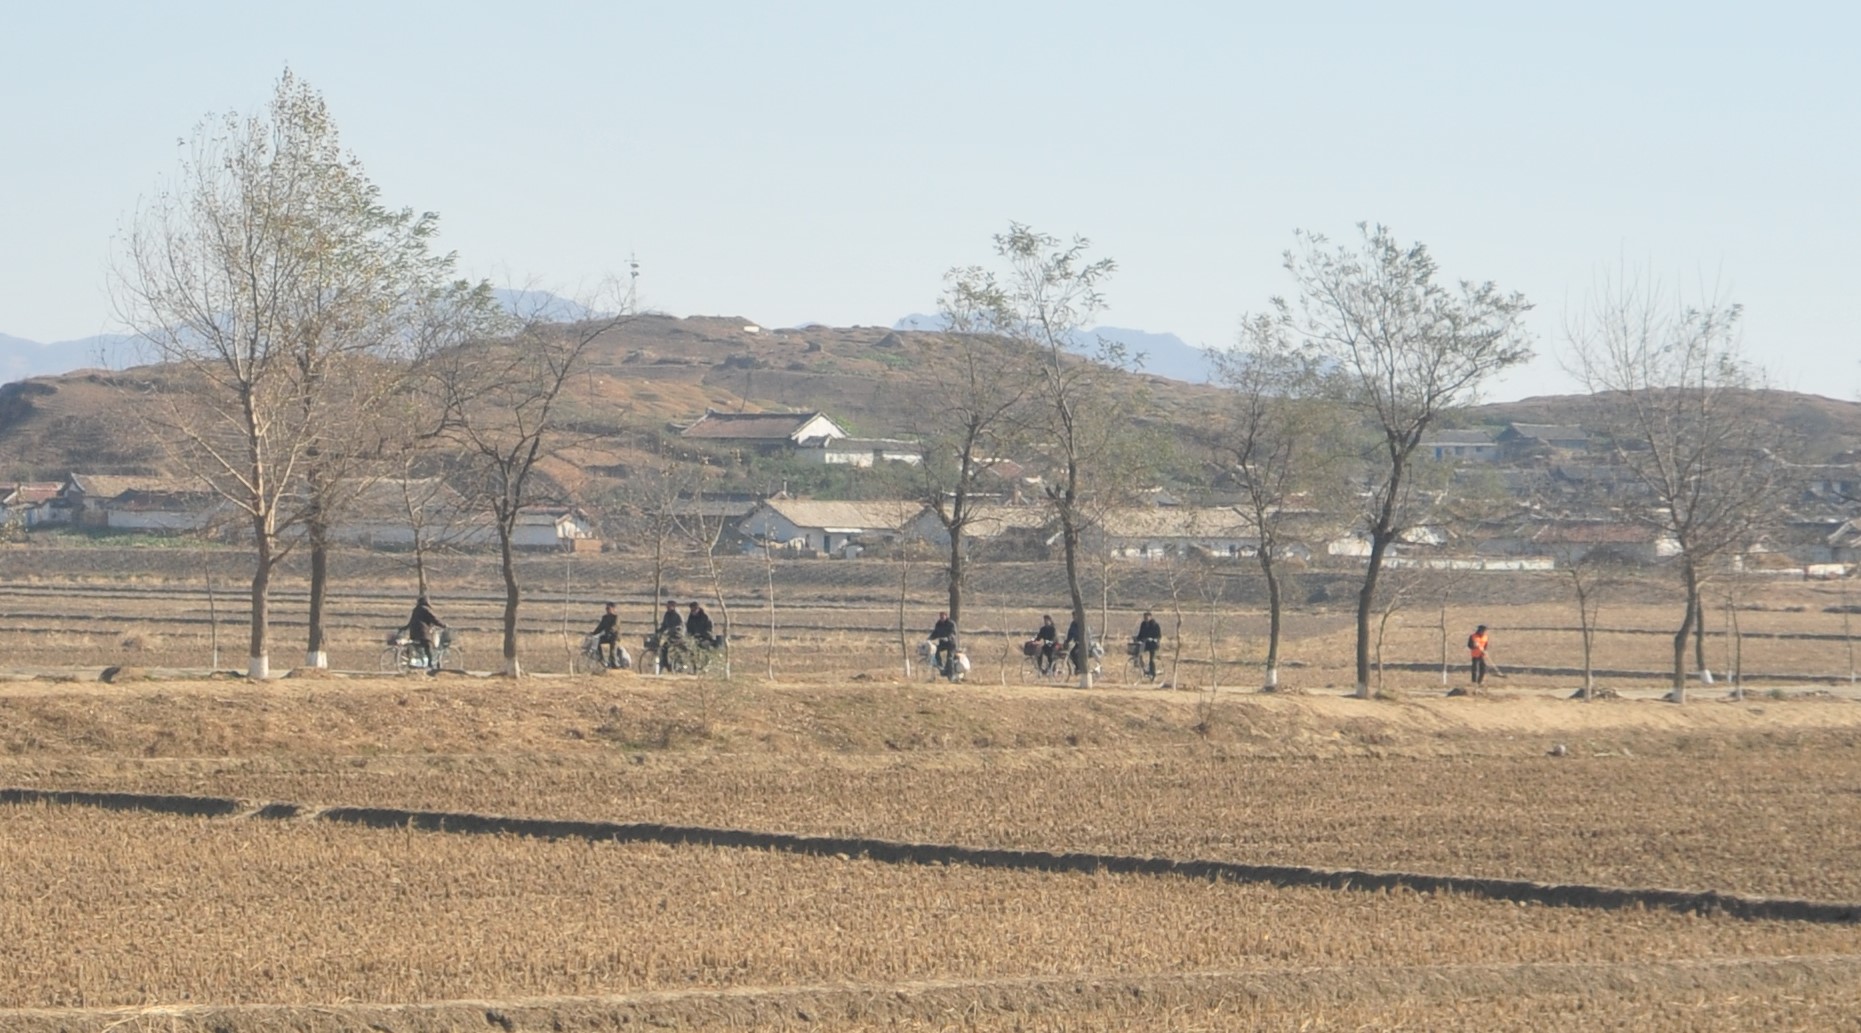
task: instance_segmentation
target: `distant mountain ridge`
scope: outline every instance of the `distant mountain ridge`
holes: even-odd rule
[[[1096,354],[1100,340],[1112,341],[1125,347],[1131,358],[1142,357],[1142,372],[1190,383],[1208,383],[1211,378],[1211,364],[1208,351],[1189,344],[1173,333],[1158,333],[1128,328],[1100,326],[1076,335],[1070,350],[1080,354]],[[937,331],[945,328],[946,322],[938,315],[915,313],[901,318],[891,327],[896,330]]]
[[[38,376],[62,374],[78,369],[103,365],[120,365],[129,358],[125,353],[135,340],[132,336],[107,334],[60,342],[44,343],[0,333],[0,384]]]
[[[138,339],[135,335],[105,334],[79,339],[48,343],[0,333],[0,383],[8,383],[38,376],[57,375],[91,367],[120,368],[147,359],[133,350]],[[593,313],[584,306],[546,291],[499,288],[492,295],[506,311],[522,318],[569,322],[589,318]]]

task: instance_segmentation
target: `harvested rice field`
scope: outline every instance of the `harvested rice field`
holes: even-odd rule
[[[1378,700],[1347,699],[1335,667],[1288,668],[1288,691],[1262,695],[1231,672],[1174,687],[1110,684],[1089,691],[991,676],[957,686],[908,681],[880,660],[847,667],[856,628],[810,632],[841,659],[814,668],[707,678],[557,674],[521,679],[320,674],[257,682],[149,669],[114,683],[37,668],[46,645],[0,683],[0,919],[0,1030],[57,1031],[822,1030],[1816,1030],[1861,1027],[1861,704],[1835,682],[1776,681],[1737,700],[1702,684],[1683,707],[1626,678],[1617,697],[1576,702],[1547,603],[1480,611],[1531,659],[1478,696],[1444,697],[1438,673],[1403,668]],[[1824,635],[1774,662],[1845,663],[1821,612],[1774,600],[1743,625],[1774,636]],[[1292,655],[1337,649],[1338,626],[1307,613]],[[148,648],[169,649],[192,633],[150,624]],[[814,844],[804,851],[755,845],[783,836]],[[1619,655],[1624,668],[1659,659],[1653,650]],[[1320,877],[1245,876],[1250,865]],[[1632,639],[1658,644],[1659,613]],[[0,626],[0,649],[32,637]]]

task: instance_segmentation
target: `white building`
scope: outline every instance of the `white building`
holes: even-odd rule
[[[809,447],[800,448],[796,453],[797,458],[823,465],[847,465],[869,469],[880,462],[901,462],[916,466],[922,463],[922,455],[917,443],[895,439],[873,439],[845,437],[811,439]]]
[[[866,501],[826,501],[774,498],[762,501],[737,527],[740,533],[751,539],[776,543],[788,548],[834,555],[857,555],[858,545],[894,541],[910,535],[909,530],[925,508],[921,503],[907,500]]]
[[[592,518],[578,507],[557,505],[538,505],[526,507],[519,511],[512,532],[512,547],[520,549],[553,549],[565,551],[599,550],[600,544],[597,529]]]

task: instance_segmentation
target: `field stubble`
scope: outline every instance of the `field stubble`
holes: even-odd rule
[[[608,1029],[622,1017],[694,1028],[937,1029],[1837,1029],[1861,1010],[1854,930],[1654,913],[1559,910],[1441,896],[1270,889],[1167,878],[888,867],[870,862],[654,846],[550,842],[18,807],[4,813],[3,1007],[131,1007],[120,1013],[13,1011],[0,1016],[7,1029],[457,1029],[497,1016],[511,1028]],[[1697,889],[1835,900],[1861,900],[1861,714],[1850,701],[1789,692],[1744,703],[1568,702],[1569,680],[1511,676],[1478,698],[1442,699],[1437,675],[1393,671],[1394,699],[1346,700],[1339,666],[1292,668],[1286,694],[1022,686],[988,673],[956,688],[901,680],[894,639],[831,623],[865,620],[846,608],[821,613],[778,667],[779,683],[636,677],[136,681],[114,685],[33,680],[0,684],[0,784],[728,827],[901,840]],[[1449,615],[1494,624],[1502,664],[1568,666],[1559,608],[1541,603]],[[1348,655],[1348,634],[1339,614],[1304,614],[1293,656]],[[1828,615],[1771,604],[1743,624],[1773,634],[1825,633]],[[1666,649],[1655,613],[1606,662],[1659,668]],[[194,646],[153,609],[141,616],[144,653]],[[1403,631],[1406,655],[1439,653],[1438,614]],[[1790,662],[1841,663],[1827,637],[1796,641]],[[1243,618],[1216,645],[1236,658],[1252,647]],[[244,1012],[137,1012],[140,1005],[235,1006]],[[737,670],[763,670],[759,653],[740,647]],[[1221,682],[1251,688],[1237,666]]]

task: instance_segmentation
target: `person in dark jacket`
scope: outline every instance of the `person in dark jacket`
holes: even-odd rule
[[[1145,659],[1147,676],[1153,679],[1157,676],[1156,657],[1162,635],[1160,624],[1154,619],[1151,612],[1145,611],[1135,636],[1134,636]]]
[[[946,677],[951,677],[956,647],[956,626],[945,611],[940,611],[936,622],[927,638],[935,643],[935,660],[941,673]]]
[[[1078,674],[1086,669],[1085,647],[1080,622],[1076,618],[1070,621],[1062,645],[1062,651],[1068,658],[1074,673]]]
[[[424,658],[426,668],[429,674],[435,673],[434,656],[438,641],[438,631],[449,627],[436,616],[427,598],[424,594],[418,597],[406,626],[406,631],[411,644]]]
[[[717,644],[713,635],[713,622],[700,602],[694,601],[689,604],[689,611],[685,621],[685,632],[698,648],[712,648]]]
[[[1051,673],[1057,654],[1057,630],[1050,615],[1042,615],[1042,625],[1033,636],[1034,641],[1039,644],[1036,656],[1036,665],[1040,674],[1045,675]]]
[[[597,626],[591,633],[597,636],[597,648],[604,666],[611,669],[619,667],[618,654],[618,619],[616,603],[609,602],[605,604],[605,611]]]
[[[683,635],[684,622],[678,611],[676,601],[668,600],[657,629],[658,651],[658,670],[662,672],[669,668],[669,651],[672,644]]]

